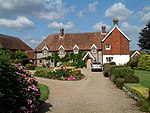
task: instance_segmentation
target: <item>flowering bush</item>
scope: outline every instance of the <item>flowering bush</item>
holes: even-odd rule
[[[145,87],[140,86],[138,87],[134,87],[134,86],[130,88],[133,93],[141,97],[141,95],[144,99],[148,99],[149,93],[149,89]]]
[[[37,87],[37,82],[33,76],[22,66],[13,66],[12,63],[10,55],[11,54],[7,51],[5,51],[0,49],[0,112],[3,113],[32,113],[38,110],[39,100],[40,96],[40,92],[38,88]]]

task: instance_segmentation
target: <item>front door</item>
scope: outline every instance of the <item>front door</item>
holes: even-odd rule
[[[91,59],[87,59],[87,68],[91,68],[92,59],[91,61]]]

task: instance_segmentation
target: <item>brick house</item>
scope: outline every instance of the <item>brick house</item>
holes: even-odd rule
[[[111,31],[106,34],[106,35],[102,40],[102,49],[103,59],[103,63],[111,62],[112,61],[116,63],[117,64],[123,64],[129,61],[130,57],[130,47],[129,42],[132,41],[128,38],[129,37],[125,35],[118,26],[118,21],[119,20],[115,19],[112,21],[114,22],[114,26],[111,30]]]
[[[58,53],[60,57],[64,57],[65,56],[67,52],[74,52],[74,54],[78,54],[79,51],[85,51],[86,53],[82,60],[86,60],[87,64],[87,67],[90,67],[90,65],[93,60],[96,61],[104,63],[102,64],[107,63],[112,61],[117,63],[115,64],[122,64],[127,63],[130,57],[129,48],[129,43],[131,40],[119,29],[118,25],[118,21],[119,20],[115,19],[112,21],[114,22],[114,26],[110,32],[106,32],[106,27],[104,26],[102,26],[101,32],[97,32],[79,33],[64,33],[64,29],[61,29],[59,34],[52,34],[47,37],[42,43],[37,46],[35,50],[36,50],[37,65],[41,65],[46,63],[46,62],[43,58],[51,55],[52,52],[58,52]]]
[[[5,34],[0,34],[0,48],[4,48],[8,49],[12,52],[18,51],[19,50],[24,51],[30,60],[33,61],[34,59],[34,50],[26,44],[21,40],[18,38],[13,36],[3,35]]]

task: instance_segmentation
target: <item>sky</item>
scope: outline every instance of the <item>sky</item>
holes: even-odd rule
[[[60,32],[60,28],[64,28],[66,33],[92,32],[101,31],[101,26],[106,25],[106,31],[108,32],[112,29],[113,25],[113,19],[118,17],[119,21],[118,27],[132,40],[130,43],[130,49],[133,50],[139,49],[138,45],[139,33],[146,25],[150,19],[150,0],[0,0],[0,34],[4,34],[14,36],[19,38],[22,40],[32,48],[35,49],[48,35]]]

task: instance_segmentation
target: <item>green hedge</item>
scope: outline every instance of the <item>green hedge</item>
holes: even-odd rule
[[[27,70],[35,70],[35,68],[36,66],[32,64],[26,64],[25,67]]]
[[[139,60],[138,65],[138,69],[149,71],[150,71],[150,55],[143,55]]]
[[[112,73],[111,77],[112,76],[115,78],[126,78],[124,77],[134,75],[134,70],[129,67],[125,67],[121,68],[114,68],[111,73]]]

